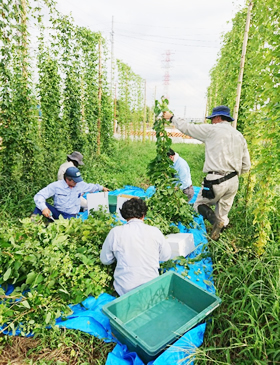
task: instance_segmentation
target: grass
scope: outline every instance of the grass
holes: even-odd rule
[[[147,168],[149,163],[156,155],[156,149],[155,142],[139,142],[125,141],[123,142],[117,142],[115,154],[109,157],[102,156],[93,158],[82,171],[86,181],[93,181],[100,182],[112,189],[122,188],[125,185],[134,185],[146,189],[150,184],[147,174]],[[187,161],[190,167],[193,185],[200,186],[203,179],[202,169],[204,157],[204,145],[182,144],[176,144],[171,147],[177,152]]]
[[[210,241],[209,246],[213,263],[213,276],[218,295],[222,300],[221,306],[216,310],[208,323],[203,346],[197,350],[196,357],[197,364],[242,364],[246,365],[257,364],[280,364],[280,254],[279,242],[272,240],[263,255],[257,255],[253,245],[254,231],[253,223],[240,204],[240,197],[237,197],[230,216],[232,224],[230,229],[224,233],[218,242]]]

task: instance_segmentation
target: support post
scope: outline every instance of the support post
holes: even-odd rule
[[[251,12],[253,4],[252,0],[249,2],[246,22],[245,29],[243,43],[241,59],[240,64],[240,68],[237,86],[236,100],[235,103],[233,115],[234,120],[232,124],[232,125],[235,129],[237,126],[237,122],[239,107],[241,92],[243,77],[245,61],[246,50],[247,46],[248,36],[250,24]]]
[[[98,98],[98,112],[97,131],[97,154],[100,155],[101,141],[101,110],[102,90],[102,63],[101,44],[101,36],[99,39],[99,74],[98,79],[99,79]]]
[[[114,105],[114,134],[118,133],[117,132],[117,122],[116,117],[117,97],[117,86],[115,83],[115,90]]]
[[[21,0],[21,4],[22,8],[21,13],[22,36],[22,50],[23,48],[22,55],[22,71],[24,79],[27,80],[28,76],[27,65],[28,64],[27,57],[27,53],[28,53],[27,49],[28,45],[27,32],[27,5],[26,0]]]
[[[146,80],[144,80],[144,104],[143,121],[143,143],[146,139]]]

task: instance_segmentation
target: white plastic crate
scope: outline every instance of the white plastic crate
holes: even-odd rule
[[[90,213],[91,208],[92,209],[96,211],[100,209],[99,208],[101,205],[108,213],[109,211],[109,205],[108,196],[108,192],[100,192],[98,193],[93,193],[87,194],[88,210],[89,215]]]
[[[172,251],[172,255],[171,258],[173,258],[177,256],[186,256],[195,250],[194,239],[193,234],[191,233],[176,233],[174,234],[170,234],[166,236],[166,238],[170,246]]]

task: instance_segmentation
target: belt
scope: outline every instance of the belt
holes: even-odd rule
[[[239,174],[235,171],[233,172],[232,172],[226,175],[223,175],[223,177],[218,179],[209,181],[205,178],[205,180],[213,185],[219,184],[230,179],[235,176]]]
[[[225,176],[226,174],[214,171],[210,171],[206,173],[208,174],[212,174]]]

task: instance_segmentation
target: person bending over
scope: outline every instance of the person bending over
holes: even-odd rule
[[[116,291],[120,296],[141,285],[159,276],[159,261],[167,261],[171,256],[171,250],[170,246],[162,233],[158,228],[144,224],[144,218],[147,212],[147,207],[145,202],[137,198],[132,198],[124,203],[120,210],[123,217],[127,222],[127,224],[115,227],[111,230],[104,241],[100,255],[100,259],[103,264],[109,265],[116,261],[116,266],[114,274],[114,287]]]
[[[174,150],[170,148],[170,149],[167,153],[167,155],[173,163],[173,167],[177,172],[178,173],[174,176],[179,179],[180,188],[183,192],[184,194],[188,196],[188,197],[189,202],[192,198],[194,194],[194,190],[192,184],[190,169],[188,163],[181,157],[180,157],[178,153],[174,152]]]

